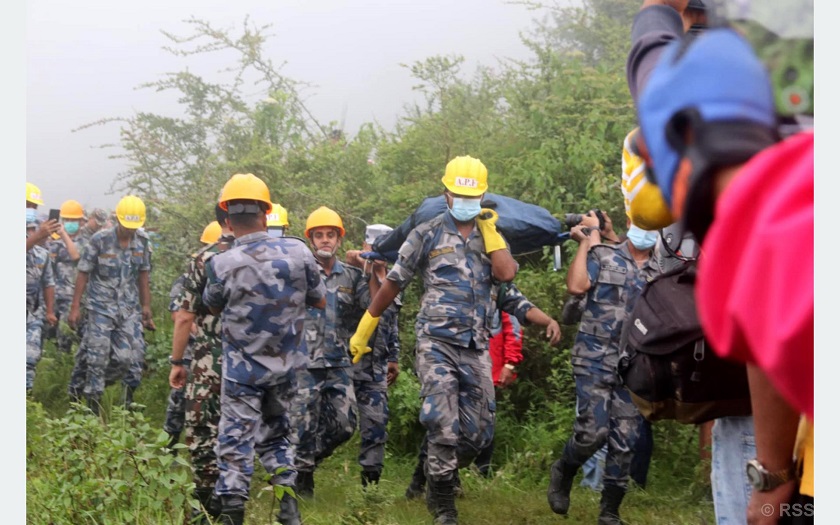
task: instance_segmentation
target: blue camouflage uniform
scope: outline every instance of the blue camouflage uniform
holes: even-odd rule
[[[301,388],[307,397],[305,417],[303,423],[301,444],[298,451],[297,466],[300,471],[311,472],[319,462],[331,455],[337,447],[349,440],[355,430],[357,417],[355,396],[349,350],[349,340],[370,302],[370,290],[363,274],[358,268],[343,263],[336,259],[329,276],[319,264],[320,274],[326,288],[327,305],[325,309],[308,308],[305,327],[306,343],[310,358],[308,370]]]
[[[67,353],[71,351],[73,344],[78,336],[66,324],[72,302],[77,274],[77,261],[72,260],[66,245],[63,239],[49,241],[48,246],[55,272],[56,285],[55,290],[55,314],[59,321],[64,321],[66,326],[58,325],[56,333],[57,346],[60,351]]]
[[[115,227],[96,232],[84,248],[77,269],[88,274],[88,283],[85,292],[88,318],[79,352],[76,359],[76,368],[86,368],[84,394],[89,398],[99,398],[107,385],[123,379],[127,386],[135,388],[139,383],[142,372],[145,347],[142,329],[142,317],[138,281],[140,272],[151,272],[151,251],[147,237],[144,232],[136,231],[125,249],[120,246]]]
[[[43,299],[43,289],[50,287],[55,287],[55,279],[54,270],[48,249],[36,244],[26,254],[26,389],[29,390],[33,388],[35,376],[35,369],[42,356],[41,336],[46,314],[46,306]]]
[[[658,258],[654,253],[641,268],[637,267],[626,242],[614,246],[602,244],[592,247],[587,255],[587,271],[591,286],[586,295],[586,301],[572,353],[572,363],[576,386],[578,415],[575,420],[573,434],[567,443],[564,455],[571,465],[580,466],[607,442],[607,455],[605,463],[604,484],[626,488],[634,449],[639,439],[643,419],[633,403],[628,392],[617,380],[617,368],[620,336],[625,319],[629,316],[644,285],[661,272]]]
[[[363,355],[359,362],[353,365],[353,381],[358,410],[360,439],[360,451],[357,461],[365,472],[381,472],[384,465],[385,445],[387,441],[387,425],[389,417],[388,402],[387,367],[390,362],[398,363],[400,348],[398,320],[401,301],[399,297],[382,313],[374,338],[371,352]]]
[[[466,239],[462,238],[450,213],[446,212],[411,230],[399,251],[398,259],[387,277],[403,290],[416,273],[420,273],[425,288],[416,322],[416,370],[421,383],[422,406],[419,420],[426,429],[429,444],[426,468],[429,478],[442,481],[452,479],[459,465],[466,466],[492,439],[495,421],[495,395],[492,382],[489,346],[490,329],[496,306],[496,287],[493,282],[490,256],[485,253],[484,240],[476,226]]]
[[[314,256],[301,240],[292,237],[272,238],[265,232],[255,232],[237,238],[233,247],[208,259],[206,263],[207,282],[201,299],[208,308],[221,311],[223,355],[221,414],[217,452],[219,475],[215,492],[231,507],[248,498],[256,450],[267,472],[276,473],[271,481],[275,485],[293,486],[296,478],[294,459],[299,438],[298,429],[304,406],[298,391],[298,378],[310,362],[303,337],[306,305],[318,303],[326,294]]]

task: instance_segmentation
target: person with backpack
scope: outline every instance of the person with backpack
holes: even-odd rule
[[[582,222],[570,230],[572,238],[580,245],[567,274],[567,287],[570,294],[586,294],[586,301],[572,354],[572,363],[576,386],[578,412],[571,435],[560,458],[552,464],[547,497],[551,509],[558,514],[568,514],[573,479],[579,468],[607,442],[608,446],[600,506],[599,525],[620,524],[618,509],[627,490],[633,451],[640,436],[643,419],[630,398],[630,393],[618,382],[617,371],[619,346],[624,320],[628,315],[645,283],[660,273],[659,261],[654,248],[658,238],[658,232],[642,230],[628,221],[627,240],[616,245],[602,244],[598,220],[594,213],[588,213]]]

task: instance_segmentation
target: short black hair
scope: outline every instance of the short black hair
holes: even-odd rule
[[[215,209],[215,216],[218,223],[224,227],[225,221],[228,217],[227,211],[222,208],[220,204],[217,203]]]

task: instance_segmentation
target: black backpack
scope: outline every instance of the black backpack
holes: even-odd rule
[[[642,415],[650,421],[672,419],[684,423],[696,424],[726,416],[745,416],[751,414],[750,398],[745,364],[723,360],[717,356],[705,340],[696,311],[694,292],[696,273],[696,260],[688,260],[679,266],[654,278],[643,289],[631,314],[625,322],[620,345],[619,375]]]

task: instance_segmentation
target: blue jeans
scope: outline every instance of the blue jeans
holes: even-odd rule
[[[751,486],[746,475],[745,468],[746,462],[756,456],[754,429],[752,416],[744,417],[725,417],[715,420],[712,430],[712,461],[711,480],[716,520],[717,525],[737,525],[746,523],[746,512],[751,493]]]
[[[599,492],[603,489],[603,478],[604,468],[607,451],[607,444],[601,448],[583,464],[582,468],[583,474],[583,478],[581,481],[581,486],[586,487]]]

